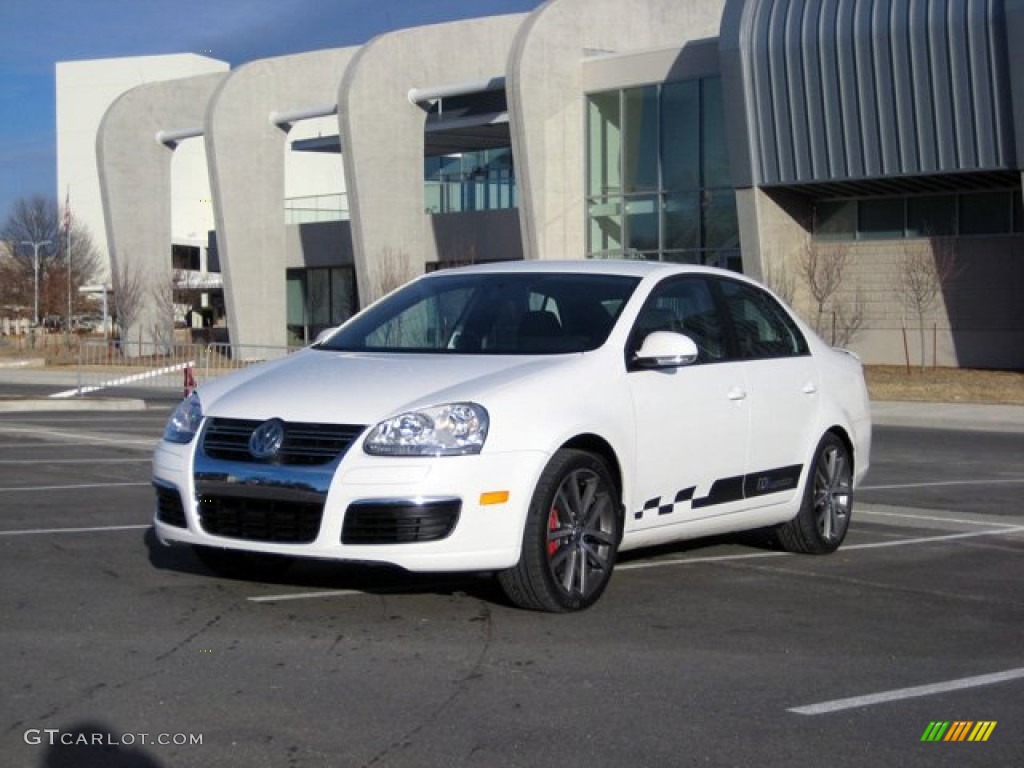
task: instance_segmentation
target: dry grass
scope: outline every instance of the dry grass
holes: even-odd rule
[[[911,368],[909,374],[904,366],[866,366],[865,371],[870,394],[873,400],[892,401],[952,402],[976,403],[996,403],[1024,405],[1024,371],[1002,371],[944,368]]]

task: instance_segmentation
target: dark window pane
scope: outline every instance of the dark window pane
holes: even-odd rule
[[[907,237],[926,237],[956,234],[956,198],[952,195],[930,195],[928,196],[915,196],[907,198]]]
[[[1021,190],[1015,190],[1013,194],[1013,231],[1016,233],[1024,232],[1024,201],[1022,201],[1022,194]]]
[[[627,245],[627,250],[644,251],[659,251],[659,231],[657,209],[657,199],[652,196],[627,198],[625,205],[626,227],[628,240]]]
[[[339,325],[353,315],[355,311],[355,282],[353,269],[349,267],[331,269],[331,325]]]
[[[621,139],[620,91],[605,92],[588,96],[588,189],[590,195],[602,195],[621,190],[620,161]]]
[[[739,246],[739,232],[735,198],[735,192],[731,189],[705,189],[702,198],[702,211],[704,223],[704,248],[721,248],[725,247],[734,248]]]
[[[655,85],[624,90],[625,130],[624,174],[625,192],[637,191],[656,190],[658,185],[658,90]]]
[[[700,160],[700,132],[699,85],[698,81],[668,83],[663,86],[661,122],[663,181],[665,190],[694,190],[700,186],[699,166]]]
[[[860,237],[866,239],[887,239],[902,238],[904,234],[904,198],[886,198],[874,200],[860,200],[858,206],[858,232]]]
[[[1003,234],[1011,231],[1011,196],[1009,190],[1005,191],[964,194],[959,196],[959,214],[960,235]]]
[[[840,200],[836,201],[820,201],[815,205],[814,222],[815,235],[820,239],[835,240],[846,240],[855,238],[857,207],[856,201],[850,200]]]
[[[665,231],[665,249],[695,249],[699,247],[700,197],[697,192],[683,194],[673,194],[666,197],[664,209]]]
[[[592,255],[621,255],[623,246],[622,215],[622,199],[618,197],[612,198],[601,198],[589,201],[588,252]]]
[[[723,187],[732,185],[728,161],[724,123],[724,110],[722,97],[721,80],[717,78],[708,78],[703,80],[702,118],[703,124],[703,186],[708,187]]]

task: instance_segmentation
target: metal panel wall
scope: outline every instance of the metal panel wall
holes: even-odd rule
[[[746,133],[743,151],[750,154],[750,183],[765,186],[982,171],[1017,169],[1005,4],[1017,0],[729,0],[720,35],[723,72],[741,73],[742,82],[727,84],[730,117],[741,120]]]

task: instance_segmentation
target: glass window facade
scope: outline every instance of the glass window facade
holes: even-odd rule
[[[587,210],[588,256],[594,258],[624,257],[717,265],[741,270],[738,219],[726,150],[720,78],[714,77],[595,93],[587,95]]]
[[[873,198],[857,198],[817,201],[814,208],[814,236],[820,240],[859,240],[1007,234],[1024,232],[1024,212],[1020,189],[999,189],[986,191]]]
[[[302,346],[313,342],[321,331],[339,325],[353,315],[356,310],[356,291],[354,270],[350,267],[290,269],[286,271],[286,311],[289,346]]]
[[[515,178],[511,147],[500,148],[425,158],[425,211],[430,214],[501,209],[517,208],[517,200]]]

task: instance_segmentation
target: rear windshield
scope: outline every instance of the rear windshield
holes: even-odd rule
[[[359,315],[315,348],[339,351],[358,351],[525,355],[582,352],[601,346],[640,279],[626,276],[539,272],[535,273],[487,273],[438,275],[413,282]]]

